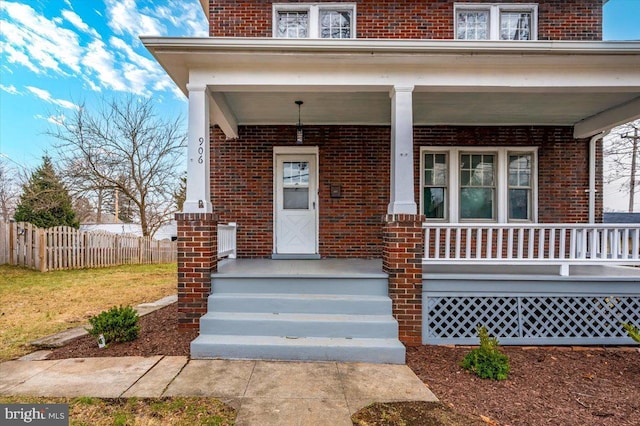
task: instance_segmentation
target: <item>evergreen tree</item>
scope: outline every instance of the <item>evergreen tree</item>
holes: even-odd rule
[[[180,179],[180,183],[178,188],[173,192],[174,202],[178,211],[183,211],[183,205],[186,199],[186,182],[187,178],[185,173]]]
[[[68,192],[57,175],[50,158],[44,155],[42,165],[32,173],[27,183],[23,184],[23,191],[14,217],[17,222],[28,222],[42,228],[58,226],[70,226],[78,229],[79,224],[72,206],[72,202]]]

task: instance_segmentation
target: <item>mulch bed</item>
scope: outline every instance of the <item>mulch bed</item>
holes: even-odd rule
[[[595,348],[588,350],[564,348],[555,349],[507,347],[500,348],[510,357],[511,372],[507,381],[496,381],[484,380],[464,371],[458,364],[470,349],[436,346],[425,346],[407,349],[407,363],[435,394],[440,400],[458,412],[476,416],[483,416],[502,425],[640,425],[640,354],[634,349],[617,348],[606,350]]]
[[[468,416],[495,425],[604,425],[627,426],[640,425],[640,353],[634,348],[616,348],[610,349],[586,348],[534,348],[502,347],[503,352],[510,356],[511,372],[508,380],[499,382],[480,379],[464,371],[459,364],[469,348],[437,346],[422,346],[407,348],[407,364],[440,399],[444,407],[463,417]],[[173,304],[140,318],[141,336],[132,342],[111,345],[104,349],[99,349],[95,340],[89,336],[78,338],[65,347],[53,350],[48,359],[88,357],[173,355],[189,355],[189,344],[198,334],[194,331],[184,332],[177,329],[177,305]],[[468,424],[455,422],[442,424]],[[415,412],[417,407],[408,405]],[[409,425],[421,423],[405,422]]]
[[[113,343],[102,349],[98,347],[96,339],[88,335],[76,339],[66,346],[54,349],[47,359],[56,359],[94,357],[135,356],[152,356],[156,355],[179,356],[189,356],[190,344],[198,335],[198,331],[179,331],[177,327],[177,302],[155,311],[140,318],[139,323],[141,328],[139,338],[131,342],[119,343]]]

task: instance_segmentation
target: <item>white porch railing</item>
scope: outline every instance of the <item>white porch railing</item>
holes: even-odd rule
[[[560,275],[568,275],[569,264],[607,264],[640,265],[640,225],[634,224],[443,224],[424,223],[423,227],[425,231],[425,251],[422,264],[435,263],[445,264],[453,263],[510,264],[547,264],[560,265]]]
[[[218,258],[222,258],[227,257],[231,259],[235,259],[237,254],[236,247],[236,241],[237,223],[231,222],[227,224],[218,224],[217,229],[218,253]]]

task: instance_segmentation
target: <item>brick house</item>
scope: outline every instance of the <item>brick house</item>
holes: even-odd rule
[[[640,42],[602,42],[602,0],[476,1],[433,0],[418,2],[361,0],[324,2],[200,0],[210,23],[208,38],[143,38],[143,42],[189,99],[187,200],[178,216],[180,326],[200,329],[201,336],[192,344],[192,357],[368,360],[376,362],[404,362],[404,344],[473,342],[475,325],[486,324],[505,344],[620,343],[624,336],[617,326],[587,327],[589,321],[608,325],[612,320],[589,316],[613,295],[619,300],[612,318],[628,321],[640,308],[637,276],[614,265],[638,262],[638,229],[632,226],[602,227],[602,135],[611,128],[640,116]],[[221,260],[221,240],[229,231],[228,222],[232,222],[234,260]],[[362,307],[369,302],[382,304],[377,308]],[[566,312],[582,312],[567,320]]]

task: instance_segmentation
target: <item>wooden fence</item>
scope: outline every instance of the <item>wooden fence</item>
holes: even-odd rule
[[[176,242],[165,240],[160,241],[147,237],[139,237],[131,235],[122,235],[103,232],[85,232],[69,227],[57,227],[42,229],[28,223],[0,223],[0,264],[17,265],[45,272],[55,270],[103,267],[127,264],[175,263],[177,256]]]

